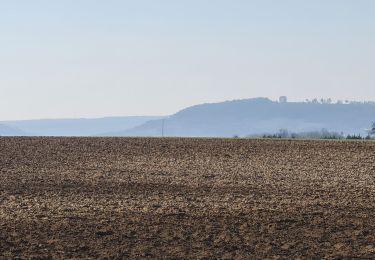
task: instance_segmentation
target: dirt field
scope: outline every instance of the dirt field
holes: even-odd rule
[[[321,258],[352,257],[375,258],[375,142],[259,140],[185,139],[69,138],[0,138],[0,258],[136,258],[207,259],[211,258],[234,259],[310,257]]]

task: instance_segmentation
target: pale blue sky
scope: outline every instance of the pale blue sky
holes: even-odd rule
[[[0,120],[42,118],[87,117],[127,115],[167,115],[192,104],[262,96],[274,99],[281,95],[286,95],[293,100],[317,97],[330,97],[334,99],[375,100],[375,0],[369,0],[196,0],[61,0],[0,0]]]

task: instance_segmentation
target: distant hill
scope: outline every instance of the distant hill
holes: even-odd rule
[[[0,136],[23,136],[27,135],[27,133],[20,130],[16,128],[10,127],[6,125],[2,124],[0,124]]]
[[[129,117],[112,117],[93,119],[51,119],[35,120],[13,121],[5,121],[0,123],[8,126],[9,127],[14,127],[28,133],[28,135],[39,136],[91,136],[100,135],[104,133],[115,132],[135,127],[144,123],[150,120],[154,120],[162,117],[144,116],[131,116]]]
[[[126,117],[113,117],[93,119],[63,119],[12,121],[0,122],[0,135],[23,135],[46,136],[161,136],[163,123],[165,136],[198,137],[222,137],[245,136],[279,132],[280,128],[295,132],[305,132],[325,129],[346,134],[366,134],[366,130],[375,119],[375,104],[371,103],[325,104],[314,102],[277,102],[264,98],[249,99],[229,101],[218,103],[196,105],[182,110],[166,118],[148,116]]]
[[[285,102],[281,103],[272,101],[266,98],[255,98],[251,99],[229,101],[220,103],[196,105],[185,109],[165,119],[164,126],[164,131],[166,136],[185,136],[208,137],[231,137],[235,135],[243,136],[266,133],[273,133],[281,129],[298,132],[318,130],[324,128],[334,131],[349,133],[358,133],[365,134],[365,131],[375,119],[375,103],[328,104],[296,102]],[[115,135],[122,136],[161,136],[163,123],[162,120],[153,120],[125,131],[119,132]]]

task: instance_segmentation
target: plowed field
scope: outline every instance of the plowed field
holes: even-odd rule
[[[0,138],[0,258],[122,258],[227,259],[249,259],[272,257],[329,258],[352,257],[375,258],[375,142],[212,139],[87,138]]]

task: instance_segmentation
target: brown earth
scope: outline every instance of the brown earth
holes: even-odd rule
[[[0,138],[0,258],[119,258],[228,259],[279,258],[375,258],[375,142],[212,139],[76,138]]]

